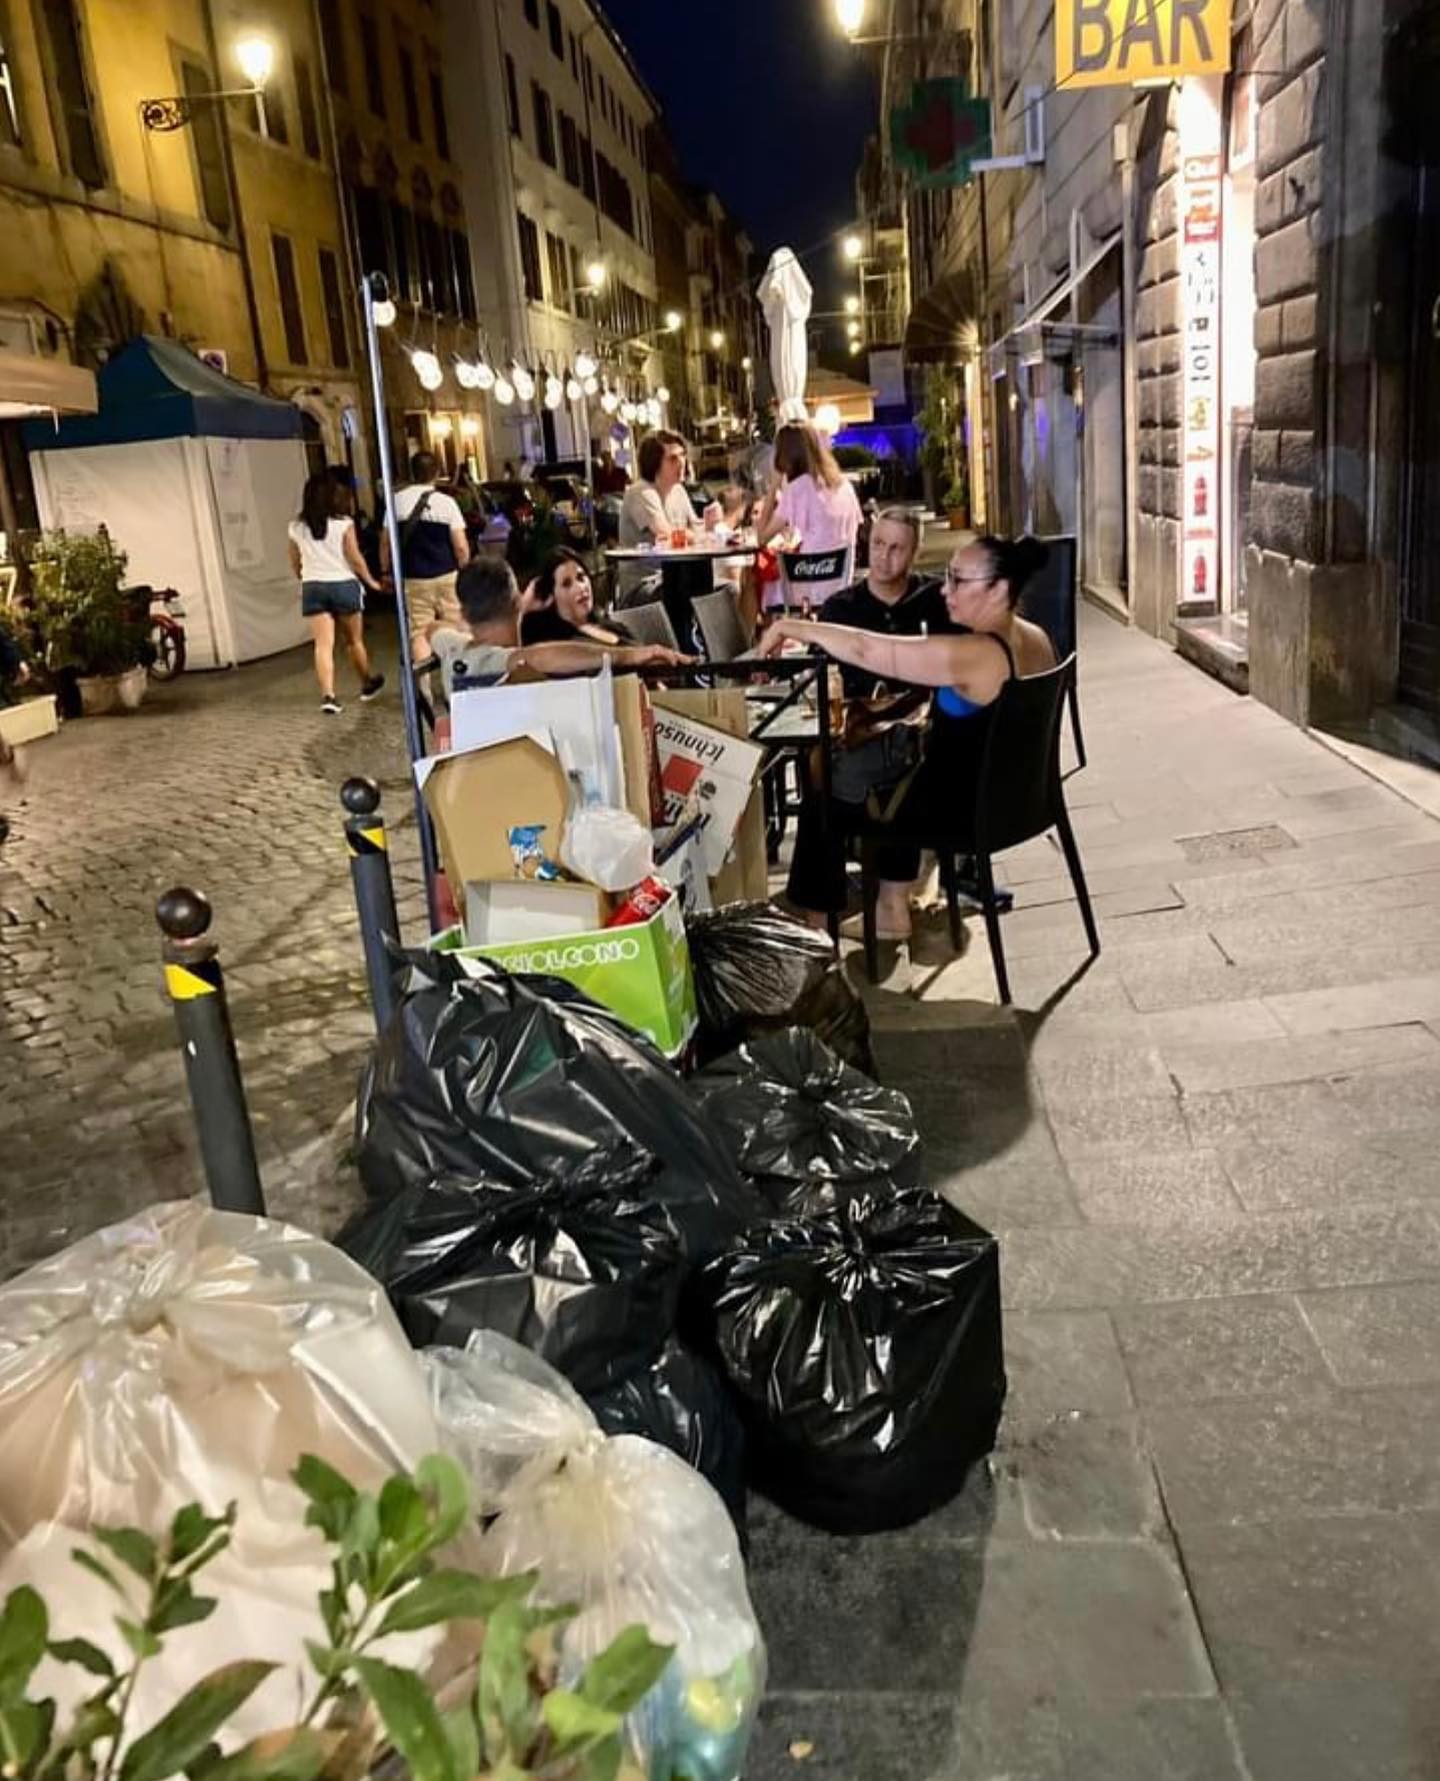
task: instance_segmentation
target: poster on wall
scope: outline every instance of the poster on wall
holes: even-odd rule
[[[1130,84],[1228,72],[1231,64],[1231,0],[1056,0],[1055,22],[1058,88]]]
[[[1215,152],[1187,152],[1182,140],[1180,195],[1180,249],[1182,288],[1183,370],[1182,419],[1182,577],[1178,600],[1182,611],[1208,611],[1218,609],[1220,564],[1219,492],[1221,476],[1221,233],[1223,164],[1217,145]]]
[[[225,563],[230,570],[248,570],[263,566],[265,559],[265,545],[246,442],[238,440],[210,438],[205,441]]]

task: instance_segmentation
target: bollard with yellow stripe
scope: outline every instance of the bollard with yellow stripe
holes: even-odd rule
[[[254,1140],[230,1019],[218,949],[209,932],[214,913],[204,895],[181,886],[165,893],[157,903],[156,916],[163,935],[162,952],[165,986],[175,1014],[208,1189],[216,1209],[264,1215],[265,1207]]]
[[[348,816],[344,825],[362,944],[377,1030],[383,1033],[397,1005],[389,949],[400,942],[386,827],[380,813],[381,791],[375,780],[358,776],[346,780],[339,796]]]

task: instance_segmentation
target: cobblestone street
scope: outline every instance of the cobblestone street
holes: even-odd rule
[[[1194,671],[1157,643],[1086,614],[1080,683],[1091,765],[1068,785],[1106,950],[1083,976],[1084,939],[1057,848],[1035,843],[1002,862],[1018,906],[1005,925],[1018,1011],[998,1010],[982,931],[959,961],[927,931],[871,998],[885,1078],[913,1096],[935,1183],[1002,1237],[1012,1397],[994,1467],[922,1528],[859,1542],[820,1537],[757,1504],[752,1520],[752,1585],[771,1648],[771,1689],[751,1781],[1163,1781],[1434,1781],[1440,1762],[1440,1062],[1440,824],[1316,741]],[[355,770],[381,778],[392,825],[412,836],[395,698],[322,721],[304,656],[164,688],[133,718],[84,722],[39,746],[0,861],[0,1144],[7,1271],[134,1207],[195,1189],[198,1177],[173,1023],[160,989],[153,898],[175,881],[212,896],[272,1208],[328,1231],[352,1191],[336,1161],[370,1027],[341,835],[338,784]],[[414,916],[419,884],[401,845],[402,905]]]

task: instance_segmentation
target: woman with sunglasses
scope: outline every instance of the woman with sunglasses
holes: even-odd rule
[[[866,788],[857,803],[833,800],[827,841],[814,799],[807,799],[800,815],[789,883],[789,899],[814,925],[823,927],[831,911],[843,910],[846,900],[845,863],[847,832],[857,826],[874,794],[900,834],[948,822],[972,807],[993,706],[1009,679],[1044,673],[1057,665],[1054,649],[1044,630],[1017,615],[1016,606],[1027,583],[1048,558],[1046,546],[1031,538],[1011,541],[985,536],[955,550],[943,586],[951,632],[917,637],[875,633],[791,618],[780,619],[766,634],[757,653],[768,658],[794,642],[886,681],[936,689],[918,763],[894,783]],[[905,941],[911,934],[911,894],[920,869],[918,848],[898,846],[881,851],[877,925],[882,938]]]

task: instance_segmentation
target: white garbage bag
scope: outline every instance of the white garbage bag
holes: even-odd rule
[[[765,1656],[733,1525],[722,1501],[707,1482],[674,1453],[636,1436],[606,1437],[575,1390],[543,1360],[494,1332],[477,1332],[466,1350],[434,1349],[422,1356],[443,1446],[469,1473],[478,1513],[495,1517],[482,1539],[482,1563],[499,1575],[537,1571],[537,1600],[578,1604],[579,1614],[562,1632],[563,1675],[576,1674],[628,1626],[642,1624],[655,1641],[676,1647],[673,1661],[631,1721],[635,1749],[653,1781],[683,1775],[695,1781],[738,1781],[764,1680]]]
[[[209,1620],[167,1635],[163,1656],[144,1666],[129,1724],[143,1730],[206,1672],[233,1657],[270,1659],[281,1665],[231,1721],[226,1746],[292,1721],[315,1683],[302,1642],[323,1636],[316,1595],[329,1583],[329,1559],[320,1533],[304,1526],[306,1501],[289,1476],[303,1454],[315,1454],[366,1491],[440,1447],[418,1364],[379,1285],[334,1247],[285,1224],[183,1202],[163,1205],[92,1235],[0,1287],[0,1598],[27,1582],[46,1596],[59,1638],[82,1634],[129,1662],[111,1619],[118,1606],[103,1584],[77,1568],[69,1555],[92,1527],[133,1526],[158,1537],[189,1501],[216,1515],[234,1500],[238,1511],[232,1545],[197,1578],[199,1593],[220,1599]],[[82,1673],[46,1663],[36,1682],[64,1708],[85,1689]],[[395,1660],[416,1662],[431,1648],[428,1634],[395,1650]]]
[[[611,893],[627,892],[654,872],[653,836],[631,812],[596,804],[577,808],[567,821],[560,848],[561,862],[583,880]]]

